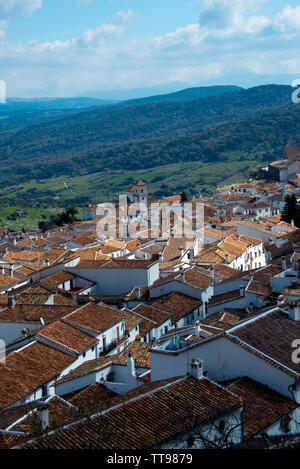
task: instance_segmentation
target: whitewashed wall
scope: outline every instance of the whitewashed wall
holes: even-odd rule
[[[204,360],[204,369],[208,371],[208,376],[216,381],[224,381],[243,376],[247,376],[252,379],[266,385],[287,397],[292,398],[291,393],[288,388],[295,381],[292,377],[276,368],[260,358],[222,337],[212,341],[200,344],[196,347],[185,350],[178,354],[170,353],[159,354],[151,352],[151,376],[153,381],[169,378],[176,376],[185,375],[188,371],[189,364],[192,358],[198,358]]]

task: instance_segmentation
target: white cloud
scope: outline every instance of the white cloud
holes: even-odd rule
[[[293,8],[290,6],[286,6],[276,17],[274,23],[274,29],[282,33],[286,33],[289,35],[300,34],[300,6]]]
[[[159,36],[125,41],[119,39],[126,31],[135,15],[132,10],[120,11],[111,20],[84,32],[80,36],[63,41],[42,42],[34,41],[12,45],[0,40],[0,67],[3,77],[7,82],[9,95],[25,96],[32,95],[74,95],[89,90],[150,86],[179,80],[195,84],[222,81],[223,76],[232,77],[232,83],[238,83],[239,76],[283,73],[282,71],[300,72],[300,66],[295,35],[300,34],[298,23],[300,16],[299,8],[286,7],[273,19],[265,17],[260,10],[263,0],[202,0],[200,6],[200,21],[182,27]]]
[[[37,10],[42,7],[42,0],[0,0],[0,18],[7,20],[13,17],[20,16],[28,16]]]
[[[200,24],[204,27],[209,27],[216,30],[225,29],[240,28],[245,22],[245,17],[251,13],[257,11],[259,8],[266,0],[201,0],[198,2],[200,13]]]
[[[100,44],[106,41],[109,37],[121,36],[125,31],[126,25],[135,17],[135,13],[130,9],[126,11],[118,11],[115,16],[110,22],[102,24],[102,25],[92,30],[88,30],[83,33],[82,36],[72,42],[80,46],[96,47]]]
[[[14,17],[21,16],[29,16],[37,10],[42,7],[42,0],[0,0],[0,39],[5,38],[7,25],[10,19]]]

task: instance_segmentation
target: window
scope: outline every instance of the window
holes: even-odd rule
[[[165,335],[168,331],[168,328],[169,327],[165,326]]]
[[[86,352],[83,352],[83,358],[87,357],[86,356]]]
[[[47,385],[43,385],[42,388],[42,397],[47,397]]]

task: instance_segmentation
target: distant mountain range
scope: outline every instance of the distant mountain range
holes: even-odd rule
[[[114,100],[102,100],[91,97],[83,97],[81,98],[42,98],[28,99],[8,98],[5,104],[0,104],[0,110],[15,111],[24,111],[33,110],[37,111],[44,110],[77,109],[88,108],[86,107],[106,105],[114,103]]]
[[[203,98],[210,96],[213,96],[225,93],[233,93],[231,92],[242,90],[243,88],[235,86],[210,86],[206,87],[197,87],[189,88],[178,91],[172,93],[156,95],[135,99],[124,101],[122,103],[124,106],[128,105],[132,105],[148,103],[160,103],[169,102],[178,103],[191,101]]]
[[[196,87],[184,89],[169,93],[155,94],[156,88],[149,88],[147,93],[154,93],[148,96],[130,98],[130,94],[134,96],[141,94],[144,89],[130,90],[122,92],[118,92],[119,97],[123,95],[123,99],[101,99],[94,97],[54,98],[8,98],[5,104],[0,104],[0,111],[6,111],[10,112],[14,111],[29,111],[60,110],[65,110],[69,109],[74,110],[82,109],[94,106],[101,106],[113,104],[121,104],[125,106],[145,103],[158,102],[185,102],[223,93],[231,92],[243,89],[244,88],[233,86],[211,86],[207,87]],[[99,92],[100,96],[103,93]]]
[[[104,91],[87,91],[79,95],[79,97],[91,97],[104,100],[123,101],[127,100],[143,98],[152,96],[156,95],[167,94],[182,90],[191,87],[188,83],[177,81],[169,83],[150,87],[144,87],[129,89],[119,89]]]
[[[130,171],[198,161],[207,164],[214,162],[230,163],[233,158],[248,158],[252,161],[266,161],[281,155],[286,143],[300,143],[300,106],[291,103],[292,87],[281,85],[264,85],[245,90],[238,87],[206,87],[192,88],[173,93],[112,104],[95,105],[91,100],[92,107],[77,109],[74,100],[71,108],[53,107],[54,103],[43,109],[16,111],[0,106],[0,188],[7,188],[7,181],[15,185],[38,179],[46,180],[60,176],[73,177],[102,173],[107,175],[109,171]],[[48,105],[52,100],[47,100],[40,105]],[[37,197],[36,192],[32,197],[33,202]]]

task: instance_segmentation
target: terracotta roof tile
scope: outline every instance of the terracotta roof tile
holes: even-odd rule
[[[110,328],[117,323],[121,321],[124,317],[123,312],[114,307],[103,304],[105,303],[93,304],[89,303],[78,309],[74,312],[69,314],[62,319],[67,324],[74,326],[77,326],[90,332],[98,334],[99,332],[103,332]]]
[[[42,385],[53,379],[60,374],[62,370],[75,361],[75,358],[40,343],[34,342],[19,351],[13,352],[7,355],[5,365],[0,365],[0,409],[7,407],[26,396]]]
[[[222,384],[235,395],[242,399],[244,403],[244,419],[243,426],[246,437],[251,437],[264,430],[269,426],[280,419],[299,406],[297,402],[288,398],[265,386],[246,377],[243,377],[227,383]]]
[[[170,294],[162,296],[156,299],[151,301],[150,305],[159,309],[167,312],[172,315],[172,322],[175,323],[180,319],[184,317],[198,308],[202,305],[202,301],[177,292],[171,292]]]
[[[98,340],[66,324],[61,321],[57,321],[53,323],[39,330],[39,331],[36,337],[41,339],[47,341],[48,338],[54,340],[52,341],[57,342],[58,346],[62,345],[78,353],[82,353],[94,345],[98,343]]]
[[[279,309],[275,309],[266,314],[257,317],[256,319],[248,321],[229,332],[230,336],[241,340],[249,347],[251,347],[264,354],[272,360],[281,364],[290,369],[293,374],[300,374],[300,366],[292,362],[292,342],[300,337],[300,323],[289,319],[288,314]]]
[[[40,322],[40,318],[42,318],[46,324],[50,324],[52,322],[65,316],[74,310],[78,309],[78,305],[74,304],[73,306],[69,305],[32,305],[34,304],[26,305],[20,305],[16,304],[13,308],[8,307],[0,311],[0,322],[29,322]]]
[[[123,404],[116,408],[112,408],[106,413],[87,420],[85,425],[80,424],[80,428],[75,424],[64,430],[57,432],[31,444],[29,448],[86,448],[86,437],[91,447],[100,449],[143,449],[150,448],[174,436],[185,429],[191,428],[213,416],[217,416],[240,405],[240,401],[222,388],[206,378],[199,380],[191,378],[183,378],[164,385],[160,383],[150,383],[158,387],[146,393],[147,385],[138,388],[138,398],[126,402],[126,395],[121,396]],[[141,394],[144,388],[146,394]]]
[[[128,358],[130,352],[135,362],[135,367],[147,368],[151,368],[150,354],[150,350],[153,345],[145,343],[138,341],[134,341],[127,346],[122,352],[115,356],[113,356],[114,362],[118,364],[126,365]]]

